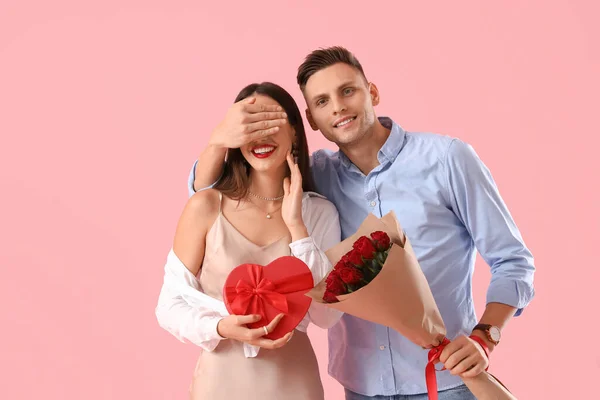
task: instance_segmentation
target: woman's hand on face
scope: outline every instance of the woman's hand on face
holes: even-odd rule
[[[248,315],[244,316],[238,315],[230,315],[220,320],[217,325],[217,333],[224,338],[236,340],[245,343],[267,349],[276,349],[285,345],[292,338],[293,331],[288,333],[281,338],[276,340],[267,339],[263,337],[268,333],[272,332],[285,314],[279,314],[266,326],[267,332],[262,328],[251,329],[244,326],[247,324],[257,322],[262,318],[257,315]]]
[[[291,176],[285,178],[283,182],[284,196],[281,210],[282,218],[288,229],[292,234],[292,241],[299,240],[293,236],[308,236],[308,234],[304,235],[306,228],[303,221],[302,214],[302,198],[303,194],[302,179],[298,164],[295,163],[290,152],[288,152],[286,157],[291,172]]]

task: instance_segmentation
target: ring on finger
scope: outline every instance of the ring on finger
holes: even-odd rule
[[[268,328],[265,326],[263,326],[263,329],[265,333],[265,335],[268,335],[269,333]]]

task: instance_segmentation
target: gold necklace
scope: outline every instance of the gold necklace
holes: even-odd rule
[[[271,198],[267,197],[264,197],[253,193],[249,190],[248,189],[248,193],[252,196],[259,199],[267,201],[276,201],[280,200],[284,198],[284,195],[283,195],[276,197]]]
[[[249,200],[248,201],[248,202],[261,211],[266,213],[266,217],[267,219],[271,219],[272,218],[271,213],[275,213],[283,206],[281,205],[276,209],[271,212],[267,212],[263,209],[257,205],[253,202]]]

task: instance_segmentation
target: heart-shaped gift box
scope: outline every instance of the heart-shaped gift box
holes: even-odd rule
[[[233,269],[226,279],[223,291],[223,298],[228,312],[233,315],[245,315],[254,314],[261,315],[262,319],[255,323],[248,324],[248,329],[260,328],[268,324],[280,313],[285,314],[274,330],[264,337],[273,340],[280,338],[297,327],[307,313],[312,300],[304,294],[314,287],[313,277],[307,265],[296,257],[288,256],[283,256],[264,266],[256,264],[242,264]]]

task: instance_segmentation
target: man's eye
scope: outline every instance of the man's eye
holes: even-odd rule
[[[318,106],[325,104],[325,99],[319,99],[316,104]]]
[[[344,89],[343,93],[346,95],[352,94],[354,91],[354,89],[352,88],[348,88]]]

